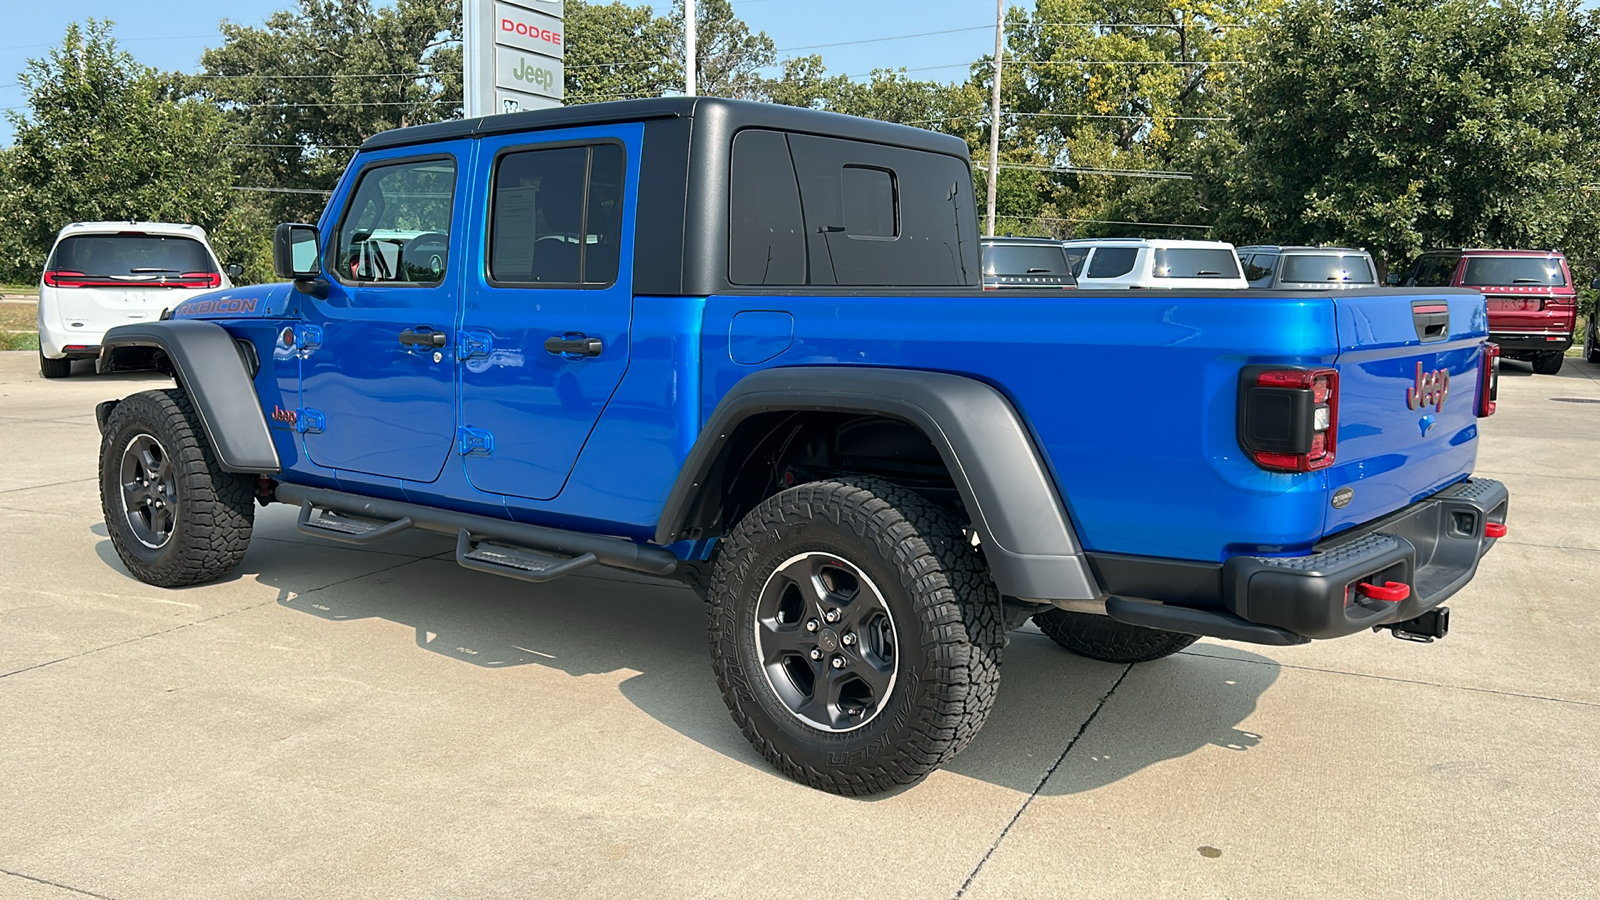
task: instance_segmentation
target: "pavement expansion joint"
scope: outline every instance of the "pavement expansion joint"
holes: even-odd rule
[[[115,900],[105,895],[85,890],[57,882],[1,868],[0,874],[22,879],[89,897],[100,898],[100,900]]]
[[[43,489],[53,487],[84,483],[97,481],[98,477],[91,477],[47,484],[26,486],[0,490],[0,495]]]
[[[1600,703],[1579,699],[1555,697],[1464,685],[1457,685],[1384,675],[1329,669],[1319,667],[1294,665],[1271,660],[1259,661],[1230,656],[1218,656],[1186,650],[1182,654],[1218,660],[1327,674],[1370,679],[1437,688],[1559,703],[1600,709]]]
[[[1118,678],[1101,698],[1058,757],[1043,774],[1029,795],[993,842],[953,896],[952,900],[959,900],[965,894],[998,847],[1008,835],[1081,738],[1132,669],[1134,664],[1128,664]]]

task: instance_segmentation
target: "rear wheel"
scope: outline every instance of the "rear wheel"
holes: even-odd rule
[[[1151,661],[1171,655],[1185,649],[1197,640],[1197,636],[1130,625],[1100,615],[1053,609],[1035,616],[1033,620],[1044,633],[1061,646],[1075,654],[1100,661],[1127,664]]]
[[[1564,359],[1563,355],[1559,353],[1542,353],[1534,358],[1532,365],[1535,373],[1543,375],[1554,375],[1560,372]]]
[[[71,374],[71,358],[53,359],[45,357],[41,349],[39,356],[40,374],[47,379],[55,379],[66,378]]]
[[[709,637],[718,684],[736,723],[759,752],[781,772],[809,786],[840,794],[867,795],[914,782],[952,758],[978,731],[996,700],[1003,633],[998,598],[979,557],[952,516],[910,491],[876,479],[803,484],[768,499],[743,519],[724,540],[714,567],[709,599]]]
[[[1596,326],[1591,322],[1586,329],[1586,337],[1584,349],[1584,354],[1587,361],[1592,364],[1600,365],[1600,346],[1597,346]]]
[[[108,532],[119,557],[135,577],[148,584],[171,588],[213,581],[234,569],[245,554],[253,527],[254,501],[251,478],[222,471],[187,396],[179,389],[138,393],[120,402],[110,413],[102,440],[100,471],[102,507]]]

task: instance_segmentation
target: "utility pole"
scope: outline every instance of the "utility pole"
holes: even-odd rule
[[[1000,129],[1002,61],[1004,48],[1004,26],[1005,0],[997,0],[997,19],[995,35],[994,80],[992,101],[990,147],[988,167],[987,213],[986,236],[993,237],[995,232],[996,201]]]
[[[686,76],[685,87],[686,95],[692,97],[697,95],[696,77],[697,35],[696,5],[695,0],[685,0],[685,72]]]

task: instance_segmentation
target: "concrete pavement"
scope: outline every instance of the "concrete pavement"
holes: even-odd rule
[[[1600,677],[1600,504],[1600,403],[1600,369],[1571,359],[1560,377],[1533,377],[1517,362],[1505,366],[1499,414],[1486,422],[1479,469],[1512,487],[1511,531],[1456,600],[1452,636],[1428,647],[1367,635],[1292,649],[1203,641],[1169,660],[1128,668],[1074,658],[1031,629],[1013,635],[998,709],[973,745],[947,768],[909,789],[869,800],[847,800],[801,788],[772,772],[732,726],[709,674],[702,606],[689,591],[625,576],[580,576],[539,588],[459,569],[447,540],[418,533],[359,550],[299,536],[291,509],[260,510],[253,547],[236,577],[205,587],[165,592],[130,579],[115,558],[101,521],[95,476],[95,401],[167,384],[153,377],[40,379],[32,352],[0,354],[0,686],[0,898],[701,897],[1590,897],[1600,882]]]

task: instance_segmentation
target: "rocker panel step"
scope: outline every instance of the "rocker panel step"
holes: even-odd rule
[[[560,558],[524,548],[490,543],[478,540],[465,529],[461,529],[458,534],[456,560],[459,565],[470,570],[493,574],[533,583],[547,583],[597,564],[599,560],[595,553],[584,553],[576,557]]]

